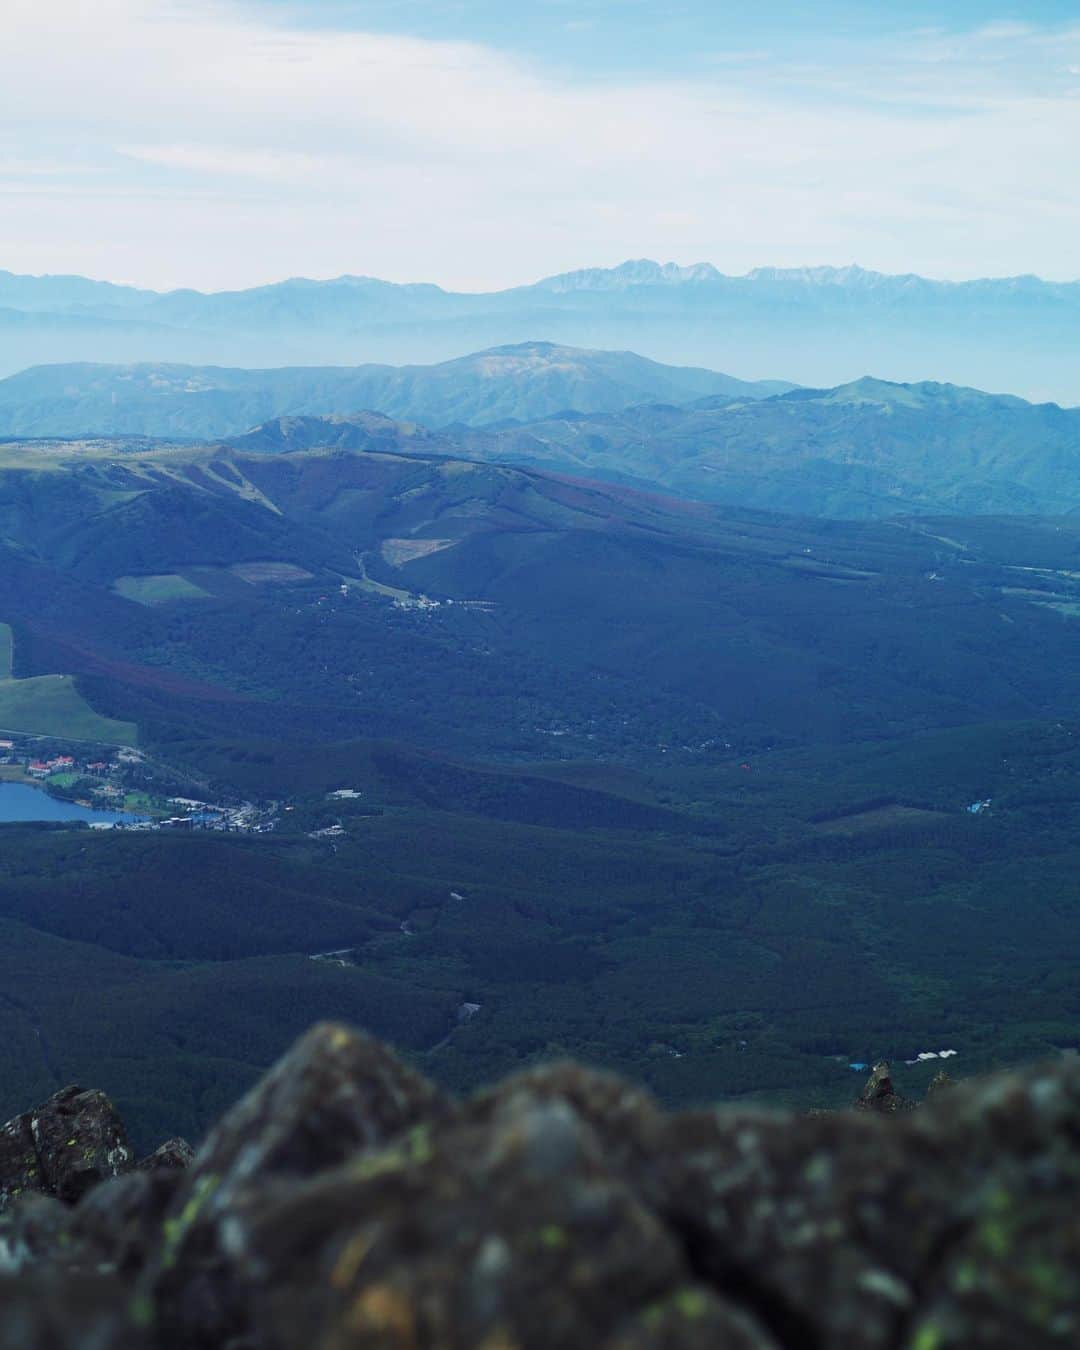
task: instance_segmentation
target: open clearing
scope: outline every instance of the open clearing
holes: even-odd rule
[[[817,828],[822,832],[836,834],[859,834],[887,828],[936,824],[948,819],[947,813],[912,807],[894,803],[818,822]]]
[[[13,635],[10,626],[4,623],[0,623],[0,681],[6,681],[12,679],[13,667]]]
[[[313,579],[312,573],[296,565],[279,561],[236,563],[229,569],[232,573],[250,584],[289,584]]]
[[[134,724],[112,720],[97,714],[80,695],[71,676],[49,675],[22,680],[0,681],[0,728],[6,731],[44,735],[111,744],[136,745],[137,729]]]
[[[117,578],[113,584],[113,589],[123,597],[144,605],[155,605],[177,600],[191,600],[208,598],[208,593],[182,576],[175,574],[159,574],[140,576],[124,576]]]
[[[381,551],[383,558],[392,566],[399,567],[412,560],[424,557],[451,547],[458,543],[458,539],[428,539],[388,538],[383,541]]]

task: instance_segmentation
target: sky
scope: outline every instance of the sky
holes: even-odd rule
[[[908,0],[902,7],[845,0],[739,0],[535,0],[524,6],[496,0],[7,0],[0,57],[0,268],[22,273],[72,272],[157,288],[237,288],[297,275],[361,274],[482,291],[635,257],[711,263],[732,274],[758,266],[847,265],[949,278],[1034,273],[1061,280],[1080,278],[1080,0],[1028,0],[1025,4]]]

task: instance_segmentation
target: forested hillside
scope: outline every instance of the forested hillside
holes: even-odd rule
[[[135,725],[148,767],[185,794],[277,802],[278,828],[268,837],[70,832],[6,826],[0,893],[8,957],[4,1044],[12,1110],[67,1077],[106,1083],[140,1130],[201,1129],[314,1014],[347,1017],[388,1036],[444,1081],[463,1086],[564,1051],[634,1071],[672,1102],[754,1093],[803,1105],[843,1098],[853,1062],[952,1047],[973,1068],[1048,1052],[1069,1042],[1075,1020],[1073,852],[1080,781],[1076,745],[1080,525],[1067,519],[928,519],[866,523],[816,521],[682,501],[510,467],[380,449],[265,453],[90,444],[7,448],[0,477],[0,615],[13,634],[15,684],[64,674],[95,713]]]

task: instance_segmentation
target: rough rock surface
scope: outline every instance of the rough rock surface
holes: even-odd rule
[[[25,1191],[40,1192],[72,1204],[99,1182],[129,1170],[135,1161],[122,1123],[105,1093],[72,1086],[58,1092],[37,1109],[11,1120],[0,1132],[0,1211]]]
[[[914,1109],[915,1103],[905,1098],[895,1090],[889,1064],[884,1061],[875,1065],[865,1086],[855,1104],[856,1110],[874,1111],[880,1113],[893,1113]]]
[[[730,1109],[667,1116],[646,1094],[613,1077],[568,1064],[524,1073],[462,1104],[451,1101],[371,1039],[334,1025],[315,1028],[212,1132],[190,1167],[153,1167],[103,1182],[71,1206],[29,1187],[0,1221],[0,1350],[36,1347],[268,1350],[609,1350],[959,1350],[963,1347],[1070,1347],[1080,1342],[1080,1068],[1075,1060],[948,1088],[916,1111],[895,1092],[886,1066],[877,1066],[856,1112],[800,1117]],[[8,1162],[20,1178],[30,1170],[25,1129],[13,1121]]]
[[[136,1168],[140,1171],[183,1170],[190,1166],[195,1159],[195,1151],[187,1141],[175,1136],[162,1144],[152,1153],[138,1163]]]

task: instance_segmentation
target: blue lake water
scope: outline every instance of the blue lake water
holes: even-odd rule
[[[53,798],[44,791],[24,784],[0,783],[0,823],[49,821],[56,822],[115,823],[119,822],[130,823],[139,818],[126,813],[94,810]]]

